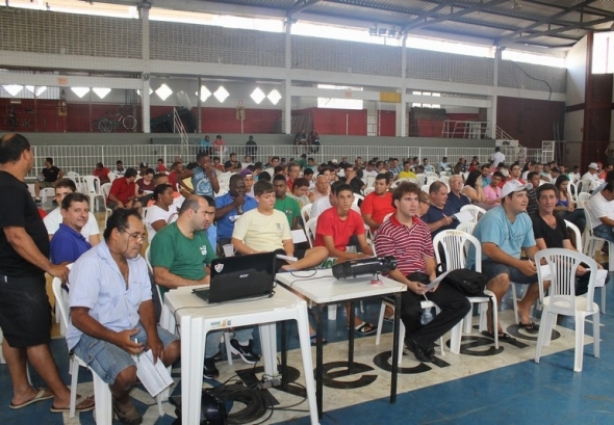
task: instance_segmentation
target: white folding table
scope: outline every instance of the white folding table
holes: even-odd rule
[[[406,291],[407,286],[388,278],[380,276],[381,285],[371,284],[372,276],[364,276],[338,280],[332,274],[332,269],[321,269],[314,272],[313,270],[297,271],[290,273],[278,273],[275,278],[279,283],[316,304],[315,308],[317,340],[316,351],[316,374],[318,417],[322,417],[323,387],[323,350],[322,343],[323,323],[323,305],[351,301],[349,324],[354,324],[354,307],[353,302],[362,299],[387,295],[394,295],[395,299],[394,329],[391,372],[391,391],[390,402],[394,403],[396,398],[399,346],[398,334],[401,305],[401,292]],[[352,371],[354,352],[354,328],[350,326],[349,335],[348,374]]]
[[[166,327],[173,330],[178,322],[181,341],[181,358],[182,424],[187,425],[200,423],[200,412],[206,335],[208,331],[260,324],[261,342],[265,373],[270,376],[278,376],[276,357],[276,321],[297,320],[299,338],[302,355],[305,383],[312,425],[318,424],[315,389],[306,302],[279,285],[275,290],[274,296],[256,299],[242,300],[210,305],[185,288],[171,291],[165,294],[164,301],[169,310]]]

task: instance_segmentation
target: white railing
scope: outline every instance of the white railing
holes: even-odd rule
[[[146,145],[84,145],[78,146],[34,145],[35,167],[28,176],[33,177],[41,172],[46,157],[52,157],[56,165],[66,172],[74,171],[82,175],[88,175],[92,173],[97,162],[101,162],[113,170],[117,160],[122,160],[125,167],[136,167],[141,162],[146,162],[152,166],[161,158],[165,164],[170,165],[176,156],[181,156],[186,163],[194,161],[199,149],[199,145],[159,145],[150,144]],[[399,159],[416,157],[429,159],[432,164],[438,164],[445,155],[451,163],[456,163],[461,156],[470,161],[473,156],[477,156],[480,163],[488,162],[490,156],[495,150],[491,147],[438,147],[392,146],[338,145],[330,146],[322,145],[317,153],[308,153],[308,157],[313,157],[319,164],[335,158],[339,161],[345,156],[352,162],[357,156],[366,161],[376,157],[382,160],[394,157]],[[306,151],[302,148],[297,154],[294,145],[258,145],[256,160],[266,162],[270,156],[279,156],[287,159],[296,158]],[[506,162],[510,163],[518,159],[542,161],[542,149],[502,147],[502,151],[506,156]],[[245,145],[228,145],[228,152],[220,158],[223,163],[231,153],[236,153],[240,161],[245,154]]]
[[[446,120],[443,122],[442,137],[447,138],[481,139],[488,139],[491,137],[489,123],[486,121],[468,121]]]

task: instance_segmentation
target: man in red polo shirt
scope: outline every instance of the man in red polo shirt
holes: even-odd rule
[[[372,248],[367,242],[365,232],[364,223],[360,214],[352,209],[354,198],[354,193],[350,185],[343,183],[333,184],[334,195],[336,197],[337,205],[326,210],[319,215],[315,235],[314,247],[323,246],[327,248],[330,257],[337,257],[337,263],[366,257],[374,255]],[[372,324],[363,321],[356,315],[353,326],[358,335],[367,335],[377,332],[377,327]],[[349,252],[347,248],[354,236],[357,242],[357,252]],[[350,302],[346,306],[348,321],[350,316]]]
[[[376,252],[380,256],[394,256],[397,261],[397,268],[389,273],[388,277],[406,285],[409,289],[402,293],[401,317],[406,329],[405,342],[409,350],[413,352],[417,360],[424,362],[434,362],[434,342],[453,327],[470,311],[471,305],[467,298],[454,287],[444,283],[430,290],[427,284],[435,278],[435,262],[433,246],[428,226],[417,216],[420,188],[414,183],[402,182],[394,190],[392,195],[396,213],[380,227],[375,237]],[[423,325],[421,321],[422,312],[421,302],[425,297],[435,303],[441,310],[433,320]]]
[[[107,167],[104,166],[102,162],[98,162],[95,169],[93,172],[94,176],[99,178],[100,182],[101,185],[110,182],[109,176],[108,175],[110,171]]]
[[[137,175],[137,171],[133,168],[127,168],[124,177],[118,178],[113,181],[107,200],[107,206],[112,209],[121,208],[136,208],[140,207],[140,204],[136,198],[137,196],[137,186],[135,182]]]
[[[374,233],[379,228],[388,214],[397,212],[392,203],[392,195],[389,191],[391,181],[389,175],[381,173],[377,175],[374,186],[375,190],[366,196],[361,205],[361,211],[363,220],[371,229]]]

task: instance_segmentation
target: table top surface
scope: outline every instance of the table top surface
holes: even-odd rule
[[[274,288],[275,294],[271,297],[246,299],[210,304],[206,302],[193,293],[192,290],[196,288],[202,288],[202,286],[194,287],[186,287],[173,290],[166,293],[164,297],[164,301],[178,321],[184,316],[214,318],[218,317],[223,318],[244,314],[250,314],[276,311],[295,307],[301,304],[306,304],[304,300],[286,289],[279,284]]]
[[[276,280],[288,288],[308,298],[316,303],[321,304],[357,299],[396,293],[406,291],[408,286],[381,275],[379,277],[381,284],[375,285],[370,282],[374,278],[368,275],[345,279],[336,279],[332,274],[332,269],[321,269],[315,271],[311,270],[297,271],[290,273],[277,273]]]

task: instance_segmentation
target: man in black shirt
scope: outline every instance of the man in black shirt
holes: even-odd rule
[[[45,167],[42,171],[42,181],[40,178],[36,181],[35,188],[35,192],[36,200],[39,201],[40,199],[40,190],[43,188],[54,187],[56,181],[62,178],[63,174],[61,170],[57,167],[53,165],[53,159],[49,157],[45,159]]]
[[[253,136],[250,135],[248,140],[246,143],[245,155],[247,156],[251,156],[252,160],[256,162],[257,148],[257,143],[254,141]]]
[[[49,347],[51,324],[51,311],[45,287],[45,272],[64,281],[68,278],[68,269],[64,266],[54,266],[49,259],[49,240],[45,226],[23,180],[34,165],[34,157],[27,139],[20,134],[6,134],[0,140],[0,202],[3,206],[0,210],[0,293],[0,324],[4,337],[2,348],[13,386],[13,396],[9,407],[17,409],[38,401],[54,398],[52,412],[68,411],[70,392],[60,378]],[[50,390],[36,389],[29,384],[26,371],[26,361],[30,363],[48,386]],[[93,410],[93,400],[85,400],[77,405],[77,411]]]

